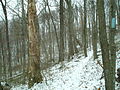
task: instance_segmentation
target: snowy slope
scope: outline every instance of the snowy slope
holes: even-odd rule
[[[42,83],[36,84],[30,89],[29,90],[98,90],[99,87],[101,90],[105,90],[104,87],[104,79],[100,80],[100,79],[102,75],[102,70],[101,66],[97,63],[97,59],[95,62],[93,59],[92,51],[91,51],[87,54],[90,55],[86,58],[85,58],[82,56],[75,56],[73,60],[69,62],[64,62],[64,66],[62,68],[60,64],[54,66],[54,67],[47,69],[49,70],[43,71],[43,76],[44,74],[45,79]],[[27,85],[20,85],[22,86],[17,86],[12,88],[11,90],[28,90],[28,87]],[[117,58],[119,59],[117,60],[119,63],[117,63],[117,68],[120,64],[120,51],[118,54],[119,54]],[[117,90],[120,90],[120,89],[117,88],[120,86],[117,86],[116,89]],[[99,57],[98,60],[101,60],[101,57]]]

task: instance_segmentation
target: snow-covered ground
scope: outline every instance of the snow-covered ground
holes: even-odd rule
[[[64,62],[63,64],[64,64],[62,68],[60,63],[50,68],[45,71],[43,71],[44,81],[42,83],[36,84],[30,89],[28,89],[28,86],[26,85],[22,85],[13,87],[11,90],[99,90],[97,89],[100,88],[100,90],[105,90],[104,87],[104,79],[100,79],[102,75],[102,71],[103,71],[101,66],[97,63],[98,59],[100,62],[101,58],[101,55],[97,60],[93,60],[93,55],[92,51],[89,51],[88,53],[88,57],[86,58],[84,58],[84,56],[77,55],[79,56],[74,56],[74,59],[72,61],[68,62]],[[120,67],[120,52],[118,52],[117,55],[117,68]],[[118,87],[116,83],[116,90],[120,90],[119,85]]]

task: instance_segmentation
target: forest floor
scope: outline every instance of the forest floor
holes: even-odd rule
[[[105,82],[103,77],[101,80],[103,70],[99,63],[98,62],[102,63],[101,60],[101,54],[99,53],[98,52],[99,58],[95,60],[93,60],[93,55],[92,51],[89,51],[88,53],[88,57],[84,58],[86,57],[79,55],[74,56],[74,60],[73,58],[70,62],[63,62],[63,66],[61,68],[61,64],[58,64],[42,72],[44,77],[44,81],[42,83],[36,84],[30,89],[28,89],[28,86],[26,85],[21,85],[13,87],[11,90],[99,90],[97,89],[100,88],[100,90],[105,90]],[[120,51],[118,52],[117,53],[117,68],[120,67]],[[116,90],[120,90],[120,83],[119,85],[116,81]]]

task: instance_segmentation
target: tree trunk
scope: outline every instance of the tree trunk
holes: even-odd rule
[[[73,13],[71,4],[71,0],[66,0],[66,2],[68,6],[68,26],[69,24],[68,29],[68,44],[69,52],[68,59],[70,59],[70,57],[74,55],[74,51],[73,40],[73,30],[72,32],[73,28]]]
[[[88,34],[88,40],[90,51],[91,49],[91,45],[92,41],[91,38],[92,40],[91,35],[91,27],[90,16],[88,18],[89,27]]]
[[[104,0],[97,0],[97,9],[98,13],[99,25],[99,33],[100,43],[102,55],[103,66],[105,79],[105,90],[112,90],[111,80],[112,82],[112,80],[110,76],[110,65],[109,54],[109,50],[107,38],[106,27],[105,17],[104,4]]]
[[[28,36],[27,38],[28,34],[27,32],[27,36],[26,34],[25,36],[27,29],[27,27],[25,13],[24,4],[24,0],[21,1],[22,5],[21,4],[22,8],[22,43],[23,57],[23,66],[24,80],[24,84],[25,82],[25,76],[26,72],[25,74],[26,68],[26,41],[25,43],[26,37],[28,40]]]
[[[39,29],[35,26],[36,24],[35,20],[37,16],[36,13],[36,11],[35,0],[28,0],[28,34],[29,38],[28,36],[29,40],[29,64],[28,68],[29,72],[28,70],[29,80],[29,87],[33,86],[34,83],[38,83],[42,81],[43,80],[42,77],[40,70],[40,48],[38,40],[37,29]]]
[[[97,57],[97,31],[95,19],[95,5],[94,1],[91,2],[92,6],[92,39],[93,53],[94,59],[98,58]]]
[[[6,4],[7,3],[6,0],[5,0],[5,4],[4,5],[2,0],[0,0],[0,1],[2,5],[3,10],[5,18],[5,22],[6,30],[6,36],[7,46],[8,56],[9,70],[8,69],[10,77],[12,77],[12,73],[11,60],[11,56],[10,45],[9,34],[8,21],[7,15]]]
[[[64,4],[63,0],[60,0],[60,46],[59,57],[59,61],[64,61],[64,9],[63,2]]]
[[[111,77],[112,81],[111,79],[111,90],[115,90],[115,78],[116,64],[116,49],[115,42],[115,38],[116,24],[116,18],[115,14],[116,12],[115,5],[116,7],[115,0],[110,0],[110,18],[111,16],[110,21],[110,28],[109,37],[109,41],[110,45],[109,43],[110,49],[110,54],[111,58],[110,56],[111,66],[110,64],[111,68],[111,74],[110,72]]]
[[[3,43],[0,43],[1,53],[1,59],[2,65],[0,66],[2,66],[1,70],[3,67],[3,71],[2,69],[3,72],[3,76],[5,76],[2,78],[6,78],[6,63],[5,59],[4,48]],[[3,42],[3,39],[2,30],[1,28],[0,35],[0,41]],[[2,73],[1,71],[1,75]]]
[[[83,36],[83,41],[84,45],[83,43],[84,53],[85,57],[87,57],[87,42],[86,37],[87,39],[87,35],[86,28],[87,30],[86,25],[86,15],[87,11],[86,10],[86,4],[87,0],[84,0],[84,23]]]

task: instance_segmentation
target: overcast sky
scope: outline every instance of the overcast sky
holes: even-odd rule
[[[22,1],[20,0],[7,0],[8,4],[7,2],[7,6],[8,6],[13,9],[17,12],[18,12],[18,8],[17,1]],[[42,3],[43,0],[36,0],[38,1],[37,5],[36,5],[38,10],[37,10],[39,14],[40,9],[41,11],[42,5],[39,3]],[[15,16],[15,13],[8,8],[7,9],[8,15],[8,19],[11,19],[14,13]],[[1,21],[3,17],[4,20],[4,16],[3,11],[1,6],[1,2],[0,5],[0,19]],[[82,1],[83,0],[72,0],[74,3],[79,2],[81,1],[82,4]],[[54,0],[48,0],[50,5],[51,4],[52,4]],[[55,7],[51,7],[51,9],[55,9]],[[58,0],[57,0],[58,2],[60,1]],[[24,0],[26,1],[28,0]],[[20,5],[19,7],[21,7]],[[3,0],[3,1],[4,1],[5,0]]]

